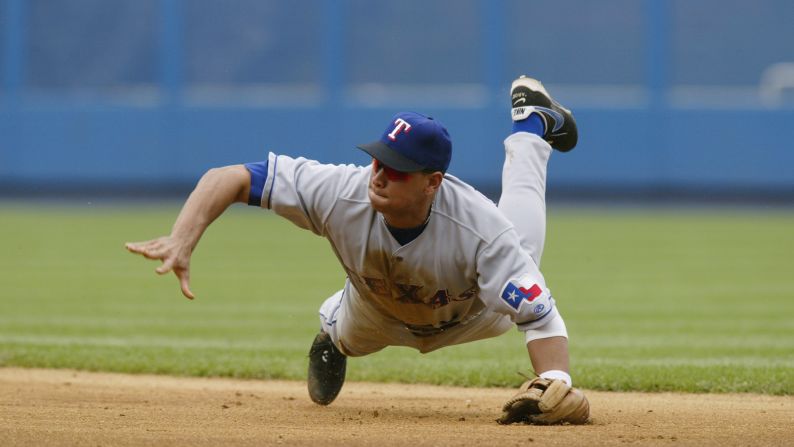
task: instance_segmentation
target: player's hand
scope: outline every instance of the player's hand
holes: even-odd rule
[[[159,274],[165,274],[172,270],[179,280],[182,294],[189,299],[193,299],[194,295],[190,289],[189,284],[189,268],[192,251],[192,246],[178,239],[171,236],[165,236],[155,239],[142,242],[130,242],[125,244],[125,248],[129,251],[133,253],[139,254],[149,259],[158,260],[162,260],[162,265],[154,270]]]

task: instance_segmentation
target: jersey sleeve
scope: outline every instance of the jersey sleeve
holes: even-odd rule
[[[509,315],[520,331],[525,331],[543,326],[557,315],[554,300],[538,267],[526,252],[520,248],[520,242],[515,230],[511,228],[500,235],[483,249],[478,256],[477,262],[478,278],[481,298],[495,311]]]
[[[350,165],[329,165],[302,158],[296,158],[270,153],[266,162],[250,163],[245,165],[251,174],[251,191],[249,195],[249,204],[272,210],[277,214],[289,220],[299,227],[309,230],[324,237],[324,225],[329,215],[343,191],[356,183],[353,179],[361,175],[361,168]]]
[[[258,162],[246,163],[244,166],[249,172],[251,178],[248,201],[248,205],[253,206],[261,206],[264,189],[264,184],[267,178],[269,165],[268,160]]]

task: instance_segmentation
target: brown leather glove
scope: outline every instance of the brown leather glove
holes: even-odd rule
[[[585,424],[589,418],[589,402],[581,391],[568,385],[564,381],[557,379],[546,379],[538,377],[524,382],[519,389],[518,393],[504,404],[502,417],[496,420],[501,424],[510,424],[518,422],[547,425],[568,423],[573,424]]]

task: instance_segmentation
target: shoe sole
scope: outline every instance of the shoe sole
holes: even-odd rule
[[[309,353],[309,361],[307,385],[311,400],[320,405],[329,405],[338,395],[345,381],[347,357],[336,348],[328,335],[323,332],[316,336]],[[336,365],[331,366],[332,362]]]

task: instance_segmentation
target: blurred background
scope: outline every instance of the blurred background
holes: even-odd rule
[[[325,241],[257,208],[237,206],[210,227],[191,261],[191,285],[196,301],[182,299],[174,277],[156,277],[154,264],[126,253],[122,243],[165,235],[187,194],[208,168],[264,159],[268,151],[338,163],[369,163],[355,145],[378,138],[395,112],[408,109],[432,115],[447,125],[455,144],[451,172],[498,198],[504,139],[510,131],[509,83],[522,72],[541,79],[555,97],[575,111],[581,138],[574,153],[553,155],[548,172],[549,222],[542,268],[570,330],[573,371],[581,387],[607,390],[730,391],[794,394],[794,2],[787,0],[579,0],[557,1],[495,0],[0,0],[0,365],[305,380],[308,347],[317,331],[317,306],[342,285],[345,275]],[[513,387],[528,364],[520,333],[511,331],[500,338],[445,349],[428,356],[403,348],[388,349],[350,365],[349,379]]]
[[[186,193],[209,167],[263,159],[269,151],[333,162],[368,162],[353,146],[377,138],[394,112],[407,109],[430,114],[445,123],[453,137],[455,153],[450,171],[493,195],[498,194],[502,140],[510,129],[508,94],[510,81],[522,72],[540,78],[558,100],[574,110],[580,129],[580,147],[571,155],[553,157],[549,177],[549,198],[652,199],[794,203],[794,2],[783,0],[574,0],[549,2],[518,0],[404,0],[399,2],[360,0],[0,0],[0,191],[5,195],[157,196]]]

